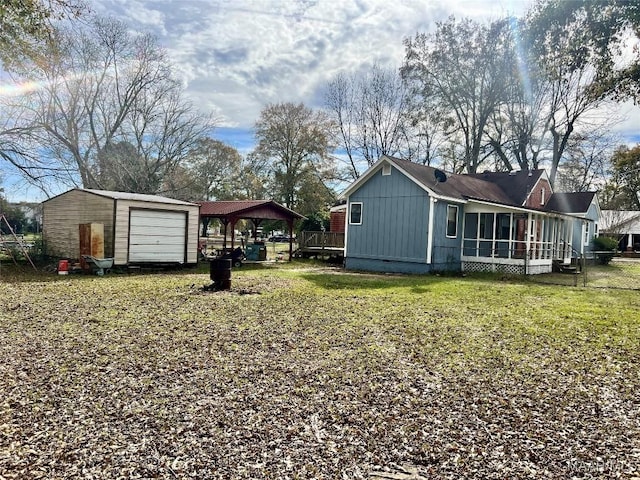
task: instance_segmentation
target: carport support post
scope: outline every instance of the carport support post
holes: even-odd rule
[[[234,217],[230,219],[231,229],[231,249],[234,249],[235,233],[235,226],[238,220],[238,219]]]
[[[223,251],[226,250],[226,245],[227,231],[227,227],[229,222],[228,219],[224,218],[219,219],[224,226],[223,246]]]
[[[292,249],[293,241],[293,221],[294,220],[291,219],[287,220],[287,221],[289,232],[289,261],[293,260],[292,259],[293,247]]]
[[[259,227],[261,223],[262,219],[252,218],[251,220],[253,227],[252,232],[252,236],[255,242],[257,239],[257,230]]]

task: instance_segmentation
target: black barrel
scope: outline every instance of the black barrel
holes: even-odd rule
[[[219,258],[220,259],[214,259],[210,261],[210,277],[213,282],[213,288],[216,290],[229,290],[231,287],[231,274],[232,260]]]

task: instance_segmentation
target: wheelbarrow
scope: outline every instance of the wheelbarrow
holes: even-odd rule
[[[88,255],[82,255],[82,257],[87,264],[91,267],[91,271],[95,273],[100,276],[103,276],[106,272],[109,269],[113,266],[114,258],[98,258]]]

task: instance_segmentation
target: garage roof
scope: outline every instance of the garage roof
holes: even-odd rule
[[[197,206],[197,204],[161,196],[157,195],[133,193],[129,192],[125,192],[102,190],[92,189],[74,188],[57,196],[68,194],[71,191],[76,191],[85,192],[100,196],[117,200],[119,199],[124,200],[159,203],[183,205]],[[51,198],[44,201],[45,202],[52,199]]]

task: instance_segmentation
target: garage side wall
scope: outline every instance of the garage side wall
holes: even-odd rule
[[[136,201],[119,199],[116,203],[116,220],[114,242],[115,247],[114,260],[114,265],[125,265],[129,262],[130,210],[133,209],[175,211],[176,212],[185,212],[187,217],[187,233],[186,246],[187,250],[186,259],[187,264],[197,264],[198,246],[199,207],[166,203],[157,203]]]
[[[72,190],[68,192],[43,202],[43,236],[47,254],[53,257],[79,259],[80,255],[79,236],[79,225],[86,223],[104,223],[104,245],[105,257],[113,256],[113,213],[114,203],[112,199],[77,190]]]

